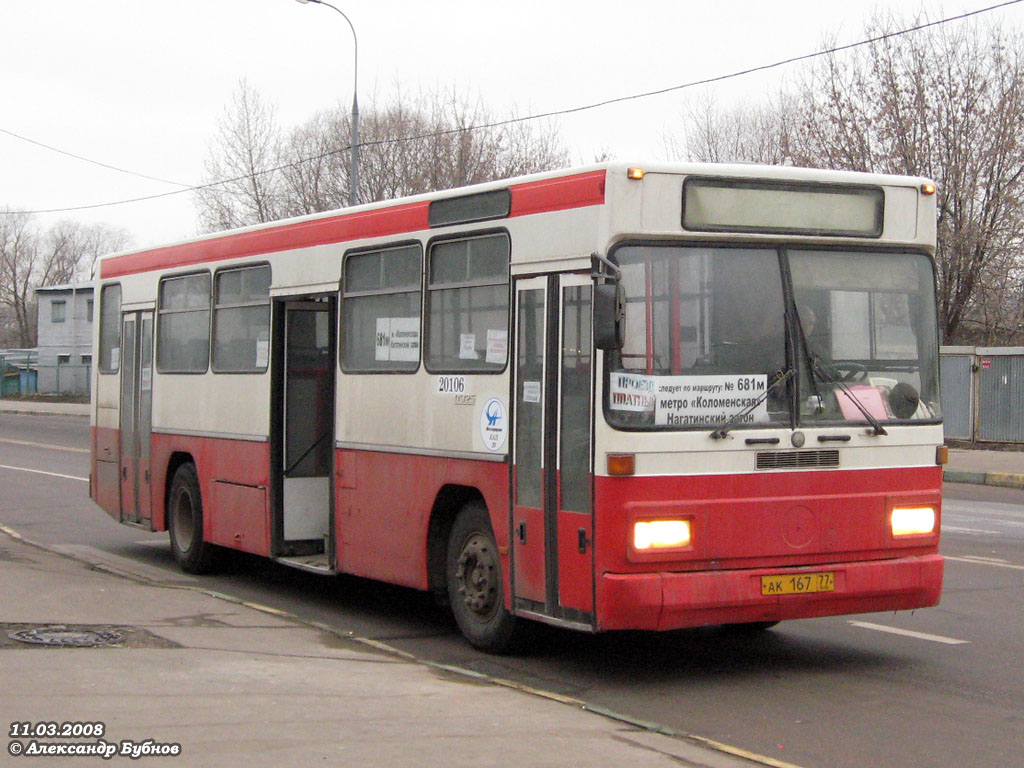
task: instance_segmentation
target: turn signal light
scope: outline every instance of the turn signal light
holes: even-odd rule
[[[631,476],[635,474],[635,454],[607,454],[607,470],[609,476]]]
[[[923,195],[928,196],[935,194],[936,190],[936,186],[931,183],[925,183],[921,185],[920,190]]]
[[[936,453],[936,464],[940,466],[947,464],[949,459],[949,450],[947,446],[943,445],[937,446]]]
[[[627,178],[633,180],[640,180],[644,178],[645,174],[645,170],[641,168],[637,168],[627,168]]]
[[[644,550],[687,547],[691,540],[691,531],[690,522],[686,520],[657,520],[653,521],[642,521],[634,523],[633,544],[635,550]]]
[[[934,530],[936,522],[936,514],[934,509],[930,507],[915,507],[913,508],[894,508],[891,517],[891,529],[894,536],[931,534]]]

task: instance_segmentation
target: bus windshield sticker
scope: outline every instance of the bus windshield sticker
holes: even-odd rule
[[[389,318],[385,317],[376,319],[375,352],[375,361],[386,361],[417,362],[419,358],[419,317],[397,317]]]
[[[478,360],[479,356],[476,350],[476,335],[472,333],[462,333],[460,337],[459,359],[466,360]]]
[[[539,403],[541,399],[541,383],[538,381],[523,381],[522,403]]]
[[[750,375],[668,376],[654,377],[656,396],[655,424],[670,426],[703,426],[723,423],[750,406],[766,393],[768,376],[764,374]],[[752,411],[739,420],[738,425],[768,422],[767,401],[763,400]]]
[[[655,408],[655,378],[650,376],[619,372],[611,374],[609,405],[611,409],[622,411],[639,412],[653,412]]]
[[[507,359],[508,341],[508,331],[504,329],[488,329],[487,334],[487,342],[486,363],[491,364],[504,365]]]

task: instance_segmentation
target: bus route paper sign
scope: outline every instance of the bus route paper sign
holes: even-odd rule
[[[753,424],[768,421],[767,405],[765,396],[768,376],[764,374],[750,375],[667,376],[655,377],[656,397],[655,424],[680,427],[722,424],[748,408],[752,409],[735,423],[738,425]]]
[[[760,423],[768,420],[767,405],[764,400],[754,405],[764,394],[767,388],[768,375],[652,376],[620,372],[611,373],[609,393],[609,405],[612,410],[654,414],[654,425],[684,427],[701,427],[723,423],[748,407],[753,409],[738,421],[739,425]]]
[[[375,361],[390,361],[413,362],[419,360],[419,317],[381,317],[376,319],[375,348]]]
[[[635,412],[653,412],[655,408],[655,377],[645,375],[620,372],[611,373],[609,397],[609,407],[613,410]]]

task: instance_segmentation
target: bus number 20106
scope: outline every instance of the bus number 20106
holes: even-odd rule
[[[462,376],[440,376],[438,379],[438,388],[437,390],[439,394],[464,394],[466,391],[466,377]]]

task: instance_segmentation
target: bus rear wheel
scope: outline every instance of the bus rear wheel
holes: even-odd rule
[[[172,552],[181,569],[188,573],[199,574],[207,572],[213,567],[216,552],[213,546],[203,540],[203,514],[200,488],[197,473],[194,465],[189,462],[178,467],[173,478],[168,497],[167,514],[167,524]]]
[[[495,653],[501,653],[510,650],[517,635],[516,618],[505,607],[501,565],[486,506],[479,500],[465,505],[457,516],[449,536],[446,567],[446,582],[450,605],[459,628],[470,643],[476,648]]]

